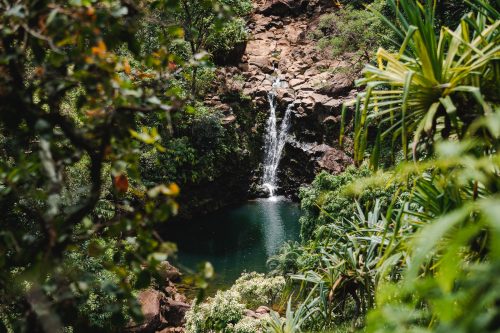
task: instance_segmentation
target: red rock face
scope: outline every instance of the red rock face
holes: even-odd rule
[[[335,2],[330,0],[254,0],[254,13],[249,17],[247,25],[250,35],[245,52],[237,66],[228,66],[218,69],[219,88],[206,100],[208,104],[221,110],[224,115],[222,121],[224,125],[239,124],[238,116],[234,115],[228,102],[223,101],[218,97],[227,94],[248,96],[251,101],[255,120],[252,135],[262,135],[266,124],[260,120],[269,110],[267,95],[272,87],[273,77],[279,72],[282,84],[276,91],[278,103],[278,115],[282,114],[288,104],[293,103],[293,111],[291,133],[296,141],[286,144],[280,168],[281,178],[290,184],[281,184],[293,191],[302,184],[311,182],[317,170],[326,170],[333,173],[340,172],[353,162],[348,155],[326,150],[312,153],[303,147],[326,145],[331,149],[341,150],[338,144],[340,125],[340,116],[343,103],[355,97],[354,78],[351,69],[353,60],[349,54],[333,59],[317,48],[317,42],[310,37],[317,28],[320,16],[336,10]],[[351,142],[346,138],[347,152]]]
[[[140,305],[144,318],[143,322],[139,324],[133,323],[126,330],[127,332],[142,333],[153,333],[157,332],[170,333],[179,333],[184,332],[185,314],[190,307],[187,299],[183,294],[179,293],[173,281],[180,281],[180,273],[176,268],[166,261],[160,264],[160,274],[165,281],[158,281],[159,285],[164,284],[164,287],[157,289],[150,288],[140,291],[137,298]]]

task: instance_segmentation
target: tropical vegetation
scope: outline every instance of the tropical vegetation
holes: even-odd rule
[[[167,242],[154,231],[152,227],[178,214],[179,185],[208,181],[215,176],[214,166],[236,152],[227,142],[236,138],[233,131],[220,125],[218,114],[198,104],[214,76],[213,58],[220,52],[229,52],[234,33],[241,40],[247,37],[241,31],[241,18],[252,7],[249,1],[226,2],[210,1],[2,1],[0,7],[0,205],[2,211],[0,234],[0,332],[59,332],[120,331],[132,322],[140,322],[143,316],[137,301],[137,291],[163,280],[159,273],[159,264],[175,252],[175,245]],[[199,26],[186,15],[186,9],[203,12],[204,23]],[[190,129],[204,129],[195,133]],[[240,28],[227,29],[226,25]]]
[[[0,332],[121,332],[144,319],[137,293],[146,288],[168,289],[162,271],[165,260],[175,258],[176,247],[157,233],[184,208],[187,214],[206,203],[203,190],[219,178],[230,177],[232,170],[247,165],[251,141],[248,132],[256,132],[243,95],[220,95],[217,99],[231,100],[241,124],[223,123],[224,114],[204,101],[213,98],[219,67],[239,59],[249,38],[246,18],[253,8],[250,0],[164,0],[142,1],[116,0],[20,0],[0,3]],[[349,76],[359,76],[355,98],[342,106],[338,143],[353,159],[353,165],[336,175],[323,171],[298,191],[301,204],[300,241],[287,242],[268,261],[269,273],[244,273],[227,289],[205,294],[214,270],[208,262],[186,279],[199,291],[186,314],[184,328],[188,333],[409,332],[500,332],[500,4],[498,0],[439,1],[435,0],[335,1],[338,11],[319,17],[316,31],[309,36],[321,51],[338,60],[355,59]],[[181,191],[189,191],[191,198],[181,197]]]
[[[299,290],[290,295],[286,317],[294,318],[290,304],[295,304],[302,320],[296,318],[289,332],[333,330],[344,322],[351,322],[351,329],[372,332],[493,332],[498,330],[498,296],[495,290],[499,251],[496,247],[499,167],[498,152],[499,137],[498,62],[500,54],[498,4],[480,0],[468,2],[470,12],[464,15],[456,27],[439,26],[436,2],[390,1],[386,2],[393,12],[392,18],[375,11],[397,37],[397,50],[378,48],[375,63],[366,65],[358,85],[364,88],[353,102],[343,107],[343,128],[350,126],[349,119],[353,122],[354,161],[361,169],[351,169],[338,176],[319,174],[311,186],[302,190],[302,205],[305,210],[302,220],[302,244],[288,244],[270,262],[274,274],[286,274]],[[340,142],[352,133],[342,132]],[[272,332],[281,331],[272,324]]]

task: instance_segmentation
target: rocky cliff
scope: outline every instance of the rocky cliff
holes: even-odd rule
[[[252,179],[256,184],[262,174],[258,164],[262,158],[262,139],[269,107],[267,97],[275,77],[279,75],[283,82],[277,90],[278,111],[281,116],[289,103],[293,104],[293,112],[291,136],[285,148],[279,171],[281,191],[288,195],[295,196],[300,185],[310,183],[318,171],[325,170],[334,173],[342,172],[346,166],[352,163],[351,157],[338,147],[342,103],[353,97],[355,92],[352,78],[342,73],[351,65],[348,61],[332,59],[319,51],[310,35],[317,27],[320,15],[336,10],[334,2],[330,0],[255,0],[254,11],[248,21],[249,40],[237,66],[229,65],[218,70],[220,87],[206,103],[221,109],[225,112],[224,122],[230,124],[242,121],[234,109],[239,99],[250,100],[251,125],[251,151],[255,171]],[[229,103],[220,98],[221,95],[237,97]]]

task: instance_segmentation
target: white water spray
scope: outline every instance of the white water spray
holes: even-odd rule
[[[289,104],[286,110],[278,131],[276,112],[277,104],[275,88],[280,87],[281,83],[278,75],[275,81],[274,81],[272,90],[268,94],[268,98],[270,109],[270,115],[268,119],[265,140],[265,154],[264,165],[263,186],[267,188],[272,198],[277,187],[277,172],[282,152],[288,137],[288,131],[290,127],[292,104]]]

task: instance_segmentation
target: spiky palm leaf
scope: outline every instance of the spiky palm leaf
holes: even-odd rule
[[[379,130],[372,158],[372,164],[377,167],[380,141],[392,136],[393,143],[400,137],[405,158],[408,156],[409,141],[413,135],[413,152],[415,157],[417,145],[424,135],[431,140],[436,131],[446,135],[452,133],[462,137],[473,119],[479,115],[493,113],[495,96],[483,97],[483,83],[493,81],[496,88],[500,82],[500,36],[499,32],[500,20],[494,20],[480,12],[469,14],[454,31],[444,27],[437,38],[434,31],[434,13],[432,4],[422,5],[414,0],[401,0],[399,8],[393,0],[389,0],[397,13],[400,23],[400,27],[390,24],[400,37],[404,38],[399,53],[395,54],[381,48],[377,53],[378,67],[369,64],[365,67],[364,78],[356,83],[367,88],[351,105],[355,104],[354,131],[355,162],[363,161],[368,139],[368,126],[378,125]],[[491,16],[499,15],[492,7],[481,7],[492,11]]]

